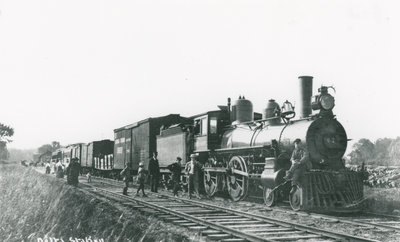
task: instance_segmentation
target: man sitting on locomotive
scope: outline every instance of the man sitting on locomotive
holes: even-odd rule
[[[295,148],[292,154],[291,159],[292,164],[290,168],[286,173],[286,175],[284,179],[288,180],[292,179],[292,186],[300,185],[300,179],[303,174],[307,171],[311,169],[312,167],[311,161],[309,159],[309,154],[306,148],[302,146],[301,140],[297,138],[294,142]]]

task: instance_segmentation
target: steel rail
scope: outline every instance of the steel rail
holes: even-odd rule
[[[210,207],[231,213],[240,215],[249,218],[271,223],[274,223],[283,227],[291,226],[293,228],[310,233],[317,234],[327,237],[335,239],[349,239],[353,241],[378,241],[376,240],[368,239],[360,237],[334,232],[327,230],[315,228],[290,222],[285,222],[271,218],[259,215],[243,212],[201,202],[182,198],[178,199],[168,195],[163,195],[164,197],[168,197],[172,200],[185,202],[199,205],[203,207]],[[341,220],[335,217],[330,217],[326,215],[312,214],[307,213],[303,212],[297,212],[289,210],[278,208],[272,208],[272,210],[276,211],[309,216],[328,219],[332,220],[345,222],[350,224],[366,226],[365,223],[356,222],[349,220]],[[81,183],[81,184],[116,195],[126,199],[132,200],[141,203],[147,203],[142,200],[127,197],[118,193],[112,192],[92,185]],[[399,230],[400,228],[387,225],[376,224],[370,223],[371,226],[382,227],[389,229],[394,229]],[[151,205],[159,207],[157,210],[161,209],[166,210],[164,209],[171,210],[167,213],[174,215],[176,214],[176,211],[153,204]],[[228,231],[221,230],[225,233],[234,235],[238,231],[227,228],[223,226],[221,227],[229,230]],[[189,216],[196,220],[200,220],[199,219],[185,213],[181,213],[179,217],[183,217],[185,219]],[[105,181],[110,181],[110,180],[114,183],[119,183],[121,182],[109,179],[99,179]],[[266,239],[255,236],[256,241],[263,240],[261,241],[266,241]],[[105,182],[105,183],[110,185],[117,186],[117,184],[112,184]],[[212,222],[210,226],[216,226]],[[246,234],[241,232],[238,234]],[[379,213],[374,215],[380,215]],[[205,223],[204,226],[207,226]],[[238,236],[236,237],[243,238]]]
[[[288,209],[283,208],[279,208],[273,207],[275,208],[268,208],[272,210],[280,212],[295,214],[305,216],[310,216],[316,218],[342,222],[342,223],[360,226],[367,227],[374,227],[384,229],[395,230],[400,231],[400,227],[391,226],[391,225],[382,224],[378,222],[358,221],[354,221],[350,219],[340,218],[332,216],[321,214],[313,213],[311,212],[295,211]],[[369,213],[365,212],[366,214],[370,214],[378,216],[384,216],[394,218],[400,218],[400,216],[388,215],[372,213]],[[206,204],[208,206],[216,206],[218,205],[214,205]],[[187,200],[186,198],[186,201],[194,201],[192,200]],[[297,224],[299,226],[303,226],[305,225],[301,225]],[[310,227],[312,229],[316,229],[318,228],[314,228]],[[117,185],[115,184],[109,184],[112,185]],[[165,195],[163,196],[167,196],[169,195]],[[182,200],[184,199],[183,197]],[[335,233],[337,232],[332,232]],[[336,233],[339,234],[341,233]]]
[[[400,227],[395,227],[388,225],[379,224],[368,222],[360,222],[354,221],[347,219],[339,219],[339,218],[327,215],[324,215],[299,211],[295,211],[287,209],[281,208],[269,208],[275,211],[301,215],[305,216],[309,216],[321,219],[321,218],[334,221],[338,221],[349,224],[360,226],[369,227],[374,226],[379,228],[400,230]],[[240,212],[246,214],[246,216],[256,216],[260,219],[275,220],[272,222],[281,223],[286,223],[290,224],[294,228],[311,233],[317,233],[329,237],[334,238],[330,235],[336,235],[341,236],[334,239],[342,239],[345,235],[349,239],[353,240],[364,241],[377,241],[375,240],[365,239],[365,238],[349,235],[344,234],[336,232],[332,232],[328,230],[321,229],[295,223],[289,222],[284,222],[263,216],[244,212]],[[169,197],[173,200],[184,201],[190,203],[196,203],[201,204],[204,206],[214,206],[227,211],[232,212],[238,213],[239,211],[225,208],[219,206],[192,200],[181,198],[178,199],[168,195],[162,195]],[[278,224],[281,226],[286,226],[283,224]],[[113,183],[109,185],[114,185]]]
[[[231,213],[238,214],[250,218],[256,218],[263,221],[277,224],[281,226],[290,226],[297,229],[311,233],[315,234],[319,234],[331,238],[338,239],[342,239],[344,238],[353,241],[378,241],[376,240],[368,239],[364,238],[331,231],[312,227],[291,222],[277,220],[277,219],[267,217],[250,213],[231,209],[222,207],[217,205],[213,205],[193,200],[186,199],[182,198],[177,199],[177,198],[170,197],[171,199],[176,200],[181,200],[189,203],[196,204],[206,207],[210,207]]]
[[[347,224],[355,225],[359,226],[368,227],[374,227],[384,229],[390,229],[400,231],[400,227],[398,227],[382,224],[378,222],[374,222],[362,221],[364,219],[360,218],[358,221],[357,218],[351,219],[345,218],[341,218],[333,216],[321,214],[314,213],[310,212],[294,211],[290,209],[280,208],[269,208],[273,211],[281,212],[286,213],[295,214],[303,216],[309,216],[320,219],[324,219],[329,220],[341,222]],[[393,217],[397,218],[399,217],[388,215],[365,212],[365,214],[371,214],[376,216],[380,216]]]
[[[181,212],[171,209],[149,202],[143,201],[143,200],[125,196],[115,192],[109,191],[108,190],[89,185],[85,184],[85,186],[89,186],[99,191],[113,195],[116,195],[126,200],[133,201],[137,203],[168,214],[179,217],[185,220],[188,220],[195,223],[218,230],[226,234],[232,235],[239,238],[249,241],[254,241],[258,242],[265,241],[275,241],[273,240],[269,240],[262,237],[244,233],[237,230],[232,229],[228,227],[207,221],[204,219],[198,218],[189,214]]]
[[[377,241],[373,240],[344,234],[311,227],[290,222],[286,222],[275,219],[249,213],[234,210],[193,200],[183,199],[184,198],[178,199],[164,194],[163,196],[173,201],[179,201],[195,205],[204,208],[210,208],[217,211],[221,211],[266,223],[278,225],[286,228],[293,229],[313,234],[319,235],[319,236],[343,241],[343,239],[353,241]],[[203,226],[218,230],[226,234],[229,234],[236,237],[250,241],[274,241],[261,237],[242,232],[219,224],[208,221],[205,219],[200,218],[181,212],[158,205],[153,202],[149,202],[134,198],[125,196],[115,192],[108,191],[108,190],[85,184],[85,185],[106,193],[120,197],[126,200],[129,200],[165,213],[185,219]],[[164,202],[163,200],[158,202]]]

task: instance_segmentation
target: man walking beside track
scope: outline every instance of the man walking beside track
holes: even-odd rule
[[[198,154],[194,154],[190,155],[191,160],[187,163],[186,162],[185,171],[188,176],[188,189],[189,197],[191,200],[192,196],[192,187],[193,187],[195,194],[197,198],[200,198],[199,193],[199,173],[201,168],[201,164],[195,159],[198,157]]]
[[[181,169],[182,171],[181,160],[183,160],[179,157],[177,157],[176,160],[176,162],[167,166],[167,168],[171,171],[172,175],[173,189],[173,193],[175,197],[177,197],[180,183]]]
[[[157,157],[158,153],[156,152],[154,152],[152,158],[150,159],[148,168],[149,172],[150,180],[151,191],[154,192],[158,193],[158,187],[160,171],[159,164]]]
[[[143,197],[147,197],[147,196],[144,191],[144,185],[146,176],[145,174],[146,172],[143,167],[144,167],[144,164],[141,162],[140,161],[139,165],[137,181],[139,185],[136,195],[138,195],[140,190],[142,190],[142,193]]]
[[[127,164],[123,170],[122,170],[120,174],[122,177],[125,184],[124,188],[123,189],[123,195],[128,195],[127,193],[129,185],[129,183],[131,179],[131,175],[130,166],[128,165]]]

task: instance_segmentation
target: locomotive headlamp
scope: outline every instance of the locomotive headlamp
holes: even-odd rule
[[[335,100],[333,96],[328,93],[328,88],[332,88],[333,90],[333,87],[328,87],[323,86],[317,90],[321,93],[320,94],[313,97],[313,100],[311,105],[313,110],[321,110],[319,109],[325,110],[327,111],[332,110],[335,105]]]
[[[320,100],[320,104],[322,108],[326,110],[330,110],[333,109],[334,105],[335,105],[334,101],[335,101],[333,96],[329,95],[331,94],[321,95],[319,102]]]

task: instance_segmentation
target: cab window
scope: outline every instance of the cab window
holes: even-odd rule
[[[207,123],[207,118],[205,117],[206,118],[202,118],[201,121],[201,135],[207,135],[208,126]]]
[[[205,117],[195,120],[194,127],[194,133],[195,135],[199,135],[204,136],[202,135],[207,135],[208,130],[207,117]]]
[[[210,133],[212,134],[216,134],[217,132],[217,119],[216,117],[212,117],[210,120]]]

